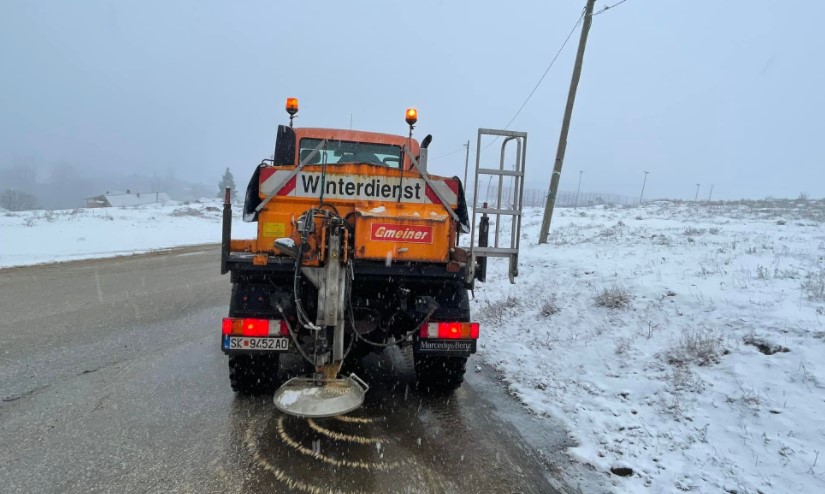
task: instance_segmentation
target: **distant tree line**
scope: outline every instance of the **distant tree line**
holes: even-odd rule
[[[45,166],[40,166],[33,163],[13,164],[0,163],[0,191],[8,189],[10,191],[8,200],[15,204],[21,204],[19,197],[33,197],[35,206],[23,199],[22,204],[30,208],[47,209],[64,209],[84,207],[86,198],[96,196],[111,191],[124,191],[128,189],[140,192],[166,192],[172,200],[184,201],[213,196],[212,187],[206,185],[177,178],[173,169],[169,169],[166,173],[150,172],[144,175],[120,170],[95,170],[83,168],[67,163]],[[13,209],[6,205],[0,204],[4,209]]]
[[[638,203],[638,197],[633,197],[615,194],[584,192],[577,193],[575,192],[559,191],[556,198],[555,207],[591,206],[603,204],[630,205]],[[545,207],[548,189],[530,188],[525,188],[522,195],[523,207]],[[491,184],[486,187],[480,187],[478,204],[485,202],[494,207],[498,200],[498,187]],[[501,199],[502,207],[509,207],[513,205],[515,192],[513,187],[504,186],[501,190]],[[468,202],[472,204],[472,198],[468,196]]]

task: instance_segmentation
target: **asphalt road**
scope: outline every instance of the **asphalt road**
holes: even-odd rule
[[[396,349],[365,359],[363,372],[371,387],[365,406],[345,417],[311,421],[278,414],[268,398],[237,398],[229,388],[226,358],[219,350],[219,321],[226,313],[230,286],[228,278],[218,275],[218,247],[202,246],[158,254],[0,270],[0,492],[198,492],[309,492],[485,492],[572,492],[555,481],[566,435],[542,428],[504,393],[489,369],[468,372],[468,382],[452,396],[425,396],[415,390],[409,355]]]

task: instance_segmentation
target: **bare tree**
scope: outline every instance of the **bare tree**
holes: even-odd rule
[[[29,193],[13,189],[5,189],[0,196],[0,207],[13,211],[20,211],[34,209],[37,207],[37,201],[34,195]]]

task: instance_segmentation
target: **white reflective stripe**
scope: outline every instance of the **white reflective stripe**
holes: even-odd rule
[[[436,180],[431,177],[431,186],[435,191],[438,196],[442,198],[450,205],[456,205],[458,200],[457,194],[453,192],[451,188],[447,184],[444,180]]]
[[[276,171],[262,183],[260,185],[260,192],[264,195],[269,195],[274,192],[274,188],[282,181],[285,175],[289,174],[291,170],[280,170]]]
[[[366,184],[372,182],[374,187],[377,182],[380,186],[386,184],[392,186],[397,185],[397,177],[328,173],[325,197],[347,199],[387,199],[375,193],[370,196],[364,193],[360,194],[345,194],[337,190],[336,184],[338,180],[344,180],[344,183],[353,182],[352,190],[367,191],[369,187],[356,187],[360,183]],[[451,206],[456,206],[458,202],[458,196],[447,184],[444,180],[433,179],[425,180],[421,178],[405,177],[404,184],[415,187],[415,191],[421,197],[404,197],[401,202],[418,203],[431,203],[430,199],[424,195],[424,188],[427,183],[431,186],[435,194]],[[296,187],[287,195],[301,197],[317,197],[320,193],[320,172],[303,172],[296,175]],[[260,194],[267,196],[277,192],[276,187],[282,188],[286,184],[285,180],[293,170],[277,170],[259,185]],[[304,189],[305,182],[317,184],[312,191]],[[408,194],[412,194],[412,189],[406,189]],[[333,185],[327,185],[328,181],[334,181]]]
[[[280,320],[269,320],[269,327],[268,336],[280,336]]]
[[[435,322],[430,322],[429,324],[428,322],[427,333],[427,337],[430,338],[437,338],[438,336],[438,329],[439,323]]]

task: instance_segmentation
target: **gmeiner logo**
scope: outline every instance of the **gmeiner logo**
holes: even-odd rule
[[[380,223],[371,223],[371,240],[414,243],[431,244],[433,241],[433,228],[429,226],[414,225],[406,224]]]
[[[343,178],[328,178],[321,185],[321,175],[311,175],[306,173],[301,175],[301,194],[319,195],[322,187],[324,195],[333,196],[358,197],[389,199],[412,199],[421,200],[423,191],[421,181],[410,180],[414,183],[407,183],[403,185],[383,183],[381,179],[372,179],[364,182],[356,181],[349,177]]]

